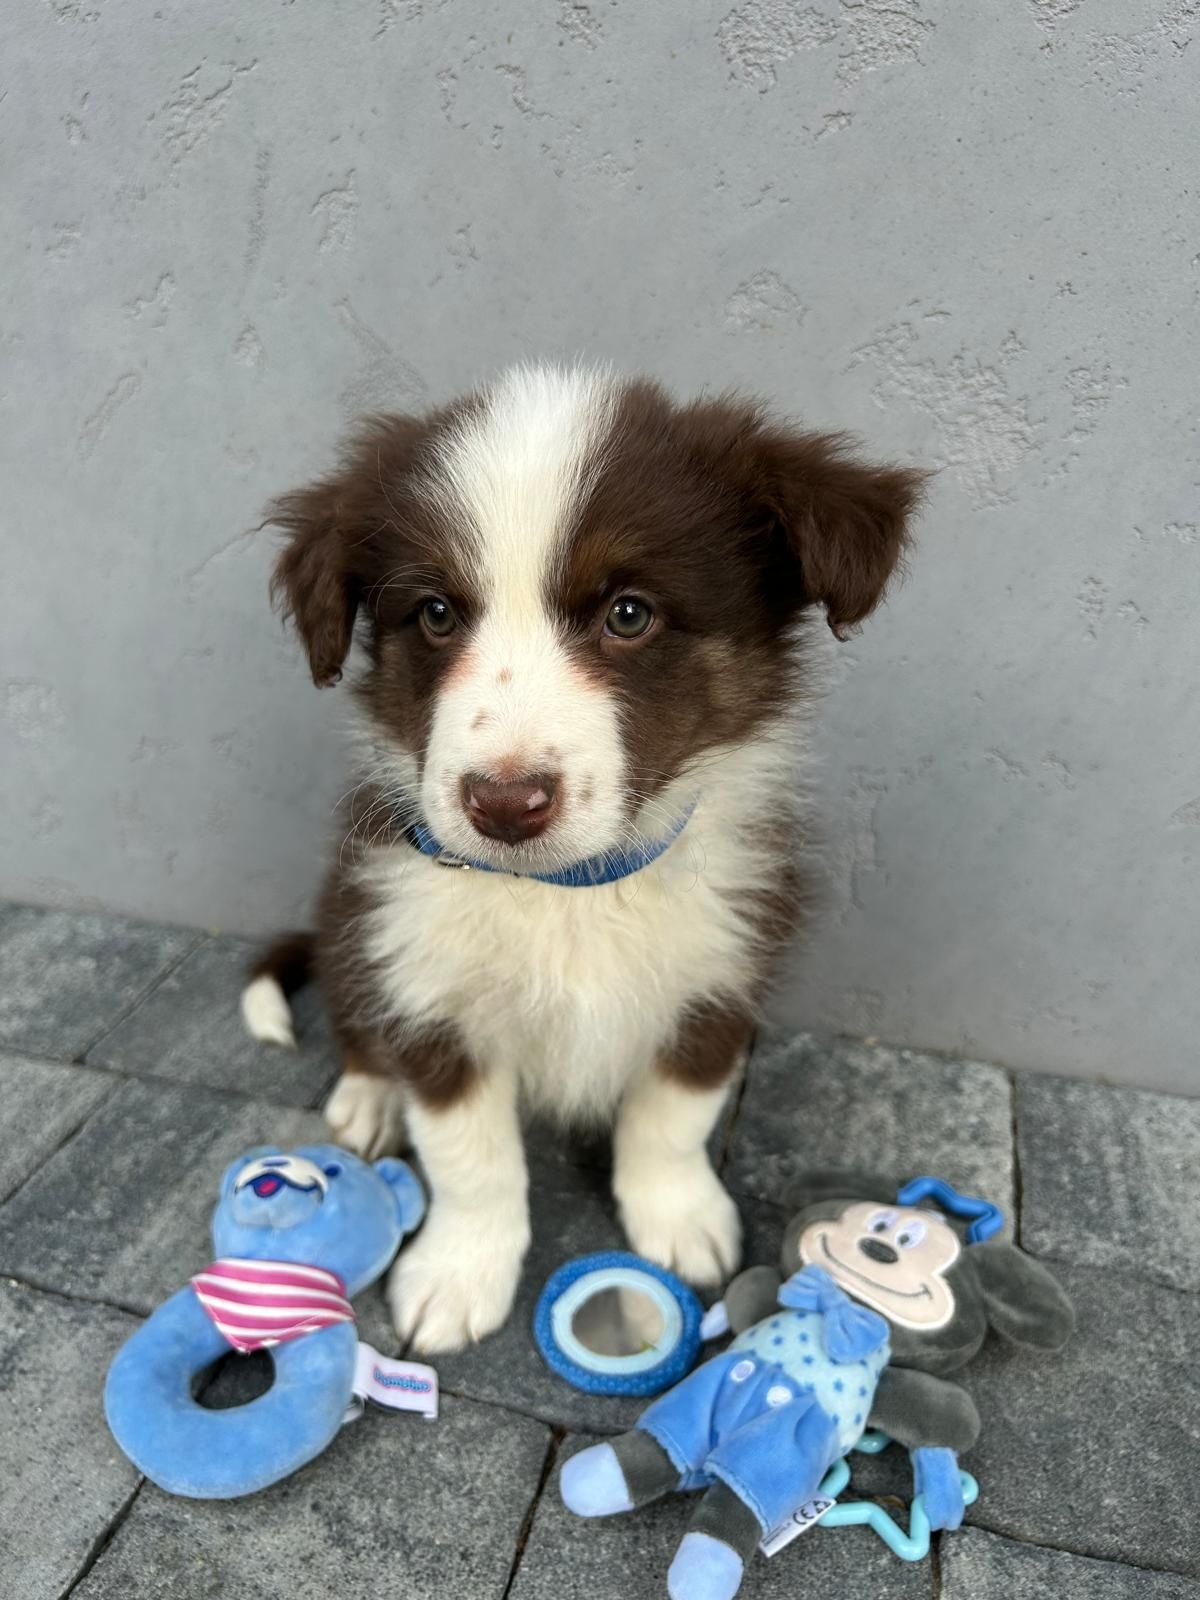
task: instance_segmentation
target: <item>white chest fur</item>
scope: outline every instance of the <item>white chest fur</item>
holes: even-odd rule
[[[482,1070],[515,1074],[531,1102],[568,1116],[605,1116],[629,1079],[668,1044],[688,1002],[722,998],[746,1002],[760,972],[757,934],[744,912],[747,892],[768,884],[779,864],[756,838],[755,815],[779,815],[784,764],[795,767],[794,733],[786,758],[776,738],[724,753],[708,762],[711,774],[685,832],[657,862],[626,879],[594,889],[562,888],[485,872],[448,869],[406,848],[377,853],[359,869],[374,906],[365,932],[365,951],[375,970],[380,1020],[453,1024]]]

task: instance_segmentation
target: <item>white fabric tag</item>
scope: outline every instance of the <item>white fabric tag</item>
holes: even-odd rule
[[[763,1538],[759,1548],[766,1557],[772,1557],[819,1520],[836,1503],[833,1499],[817,1496],[806,1502],[784,1523],[774,1529]]]
[[[438,1376],[432,1367],[418,1363],[387,1358],[367,1343],[360,1341],[358,1345],[354,1389],[356,1405],[352,1402],[345,1420],[361,1415],[362,1403],[368,1400],[387,1409],[417,1412],[427,1419],[435,1419],[438,1415],[439,1401]]]

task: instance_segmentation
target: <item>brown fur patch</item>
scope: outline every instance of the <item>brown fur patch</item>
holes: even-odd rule
[[[402,1083],[430,1110],[443,1109],[461,1100],[477,1080],[475,1069],[451,1029],[446,1028],[394,1040],[384,1035],[359,1032],[351,1033],[343,1051],[343,1073],[360,1073],[394,1079]]]
[[[712,1003],[690,1010],[681,1018],[675,1040],[659,1059],[658,1070],[665,1076],[690,1089],[705,1091],[717,1088],[729,1080],[747,1049],[753,1033],[753,1021],[746,1012]]]
[[[305,986],[311,974],[315,957],[315,947],[313,935],[307,931],[278,936],[267,949],[255,957],[248,970],[248,978],[252,981],[263,976],[273,978],[287,998]]]
[[[370,896],[350,871],[334,865],[319,902],[316,940],[319,976],[333,1031],[342,1051],[343,1070],[383,1076],[401,1082],[426,1105],[435,1110],[460,1100],[475,1080],[476,1069],[451,1025],[414,1029],[400,1017],[378,1027],[364,1026],[364,1018],[377,1012],[375,975],[362,947],[362,924],[373,905]]]
[[[712,746],[744,740],[784,708],[798,689],[794,624],[802,608],[819,601],[836,633],[862,617],[880,600],[905,546],[907,519],[919,495],[921,475],[901,469],[870,467],[854,460],[839,437],[798,433],[769,422],[754,403],[730,400],[677,407],[656,384],[638,383],[627,387],[549,598],[564,627],[581,670],[618,697],[624,708],[624,735],[630,770],[630,809],[659,790],[692,758]],[[644,636],[626,642],[603,634],[607,608],[624,593],[649,603],[656,620]]]
[[[436,648],[424,640],[418,619],[423,601],[435,595],[449,599],[459,617],[469,621],[476,604],[471,541],[462,528],[448,524],[435,502],[418,490],[434,463],[437,443],[475,402],[469,400],[419,418],[387,415],[366,421],[346,444],[338,469],[307,487],[280,497],[268,511],[268,520],[283,528],[288,537],[275,569],[271,591],[304,642],[315,683],[322,686],[338,682],[357,621],[369,661],[368,673],[356,689],[376,721],[409,749],[423,749],[438,684],[460,667],[469,634],[466,627]]]

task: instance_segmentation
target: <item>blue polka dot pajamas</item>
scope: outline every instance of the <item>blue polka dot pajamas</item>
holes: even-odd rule
[[[837,1363],[825,1351],[823,1312],[783,1308],[736,1337],[727,1351],[707,1362],[649,1407],[637,1424],[663,1447],[681,1475],[680,1489],[701,1489],[719,1480],[725,1482],[752,1511],[765,1532],[781,1524],[813,1495],[830,1466],[848,1451],[864,1429],[878,1379],[890,1356],[887,1341],[862,1359]]]

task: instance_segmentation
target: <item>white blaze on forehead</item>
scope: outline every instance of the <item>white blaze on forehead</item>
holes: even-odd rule
[[[617,385],[608,371],[540,365],[511,368],[484,392],[482,408],[464,418],[439,448],[437,498],[473,541],[487,611],[499,611],[510,621],[536,621],[544,612],[545,579],[553,569],[572,512],[580,504],[594,476],[613,417]]]
[[[435,706],[422,788],[426,815],[445,842],[466,853],[478,842],[459,805],[459,783],[467,773],[551,772],[563,780],[561,812],[538,848],[565,862],[611,846],[622,827],[624,762],[616,701],[578,671],[550,607],[550,592],[577,515],[602,463],[620,389],[606,371],[536,366],[514,368],[483,393],[478,409],[463,418],[442,444],[426,489],[469,546],[479,601],[459,670],[446,679]]]

